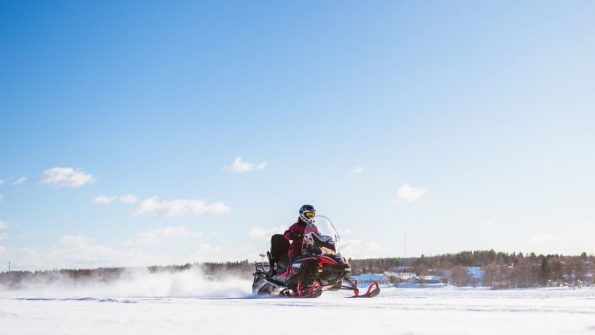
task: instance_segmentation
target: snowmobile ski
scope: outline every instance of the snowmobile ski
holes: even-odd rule
[[[354,296],[351,297],[354,298],[371,298],[376,296],[380,293],[380,289],[378,283],[374,281],[368,287],[365,293],[361,295],[359,294],[360,292],[358,288],[354,288]]]

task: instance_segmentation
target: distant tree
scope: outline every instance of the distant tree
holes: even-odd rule
[[[456,266],[452,268],[451,275],[451,280],[452,284],[459,287],[468,286],[468,285],[470,281],[469,273],[468,273],[467,269],[468,268],[461,265],[456,265]]]
[[[542,285],[545,287],[550,279],[551,271],[546,257],[542,255],[539,257],[541,258],[540,273],[540,280]]]
[[[414,271],[417,276],[421,276],[422,277],[426,275],[427,275],[428,267],[427,267],[422,263],[415,265]]]
[[[558,284],[561,284],[564,274],[562,263],[560,259],[557,255],[549,257],[548,258],[548,263],[550,267],[550,279],[554,281]]]

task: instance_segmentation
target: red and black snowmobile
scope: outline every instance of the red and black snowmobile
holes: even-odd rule
[[[258,261],[255,265],[254,281],[252,287],[254,295],[281,295],[293,297],[319,297],[326,290],[338,290],[342,289],[354,291],[353,297],[373,297],[379,294],[380,290],[377,282],[372,282],[363,294],[360,294],[356,279],[350,279],[351,267],[346,258],[338,252],[339,234],[330,220],[323,216],[316,216],[311,223],[307,224],[303,235],[302,254],[290,261],[287,254],[290,243],[280,234],[273,235],[271,239],[271,250],[267,252],[268,263]]]

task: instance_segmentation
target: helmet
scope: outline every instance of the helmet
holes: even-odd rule
[[[316,214],[316,212],[315,208],[311,205],[306,204],[301,207],[299,211],[299,215],[300,219],[307,223],[312,223],[312,220]]]

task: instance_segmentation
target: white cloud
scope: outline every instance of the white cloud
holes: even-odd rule
[[[6,221],[0,220],[0,231],[2,231],[8,229],[8,223]],[[2,240],[6,240],[7,238],[6,234],[2,233],[0,233],[0,241]]]
[[[47,252],[43,252],[35,248],[21,248],[15,249],[15,253],[18,257],[19,268],[24,269],[28,268],[34,270],[38,270],[44,268],[49,268],[54,267],[55,269],[55,264],[47,265],[49,264],[48,259]]]
[[[94,183],[95,179],[91,175],[80,170],[76,170],[72,168],[64,167],[53,167],[55,168],[45,170],[40,181],[45,184],[49,184],[57,186],[69,187],[78,188],[90,183]]]
[[[1,256],[5,253],[6,249],[6,247],[1,245],[0,246],[0,256]]]
[[[268,161],[264,161],[256,165],[256,169],[257,171],[261,171],[265,169],[268,164]]]
[[[374,242],[370,241],[366,242],[356,239],[342,240],[339,245],[341,253],[347,257],[354,258],[368,258],[379,257],[382,251],[385,251],[385,248]]]
[[[283,226],[268,229],[260,227],[253,227],[249,232],[249,236],[252,238],[260,240],[270,240],[272,235],[275,234],[282,234],[287,228]]]
[[[202,255],[206,254],[210,255],[219,253],[222,249],[221,247],[208,244],[200,244],[199,247],[196,252],[198,255]]]
[[[339,231],[340,236],[343,236],[341,237],[352,235],[353,233],[351,229],[343,229]]]
[[[92,200],[93,203],[98,204],[109,204],[116,200],[116,197],[114,196],[109,196],[99,195]]]
[[[12,181],[12,185],[21,185],[27,182],[27,177],[23,177],[25,176],[21,177]]]
[[[177,199],[162,201],[160,202],[156,196],[143,200],[140,204],[133,212],[134,215],[138,215],[154,213],[160,213],[166,216],[178,216],[187,214],[198,215],[210,214],[214,215],[221,214],[228,214],[232,209],[220,201],[212,203],[208,203],[204,200],[200,199]]]
[[[363,173],[364,169],[364,167],[362,166],[354,166],[356,167],[351,168],[351,172],[355,174],[359,174]]]
[[[84,265],[107,264],[112,262],[119,261],[124,257],[129,256],[118,250],[95,243],[90,239],[84,236],[72,235],[64,235],[57,246],[52,246],[49,251],[47,257],[51,260],[58,260],[58,262],[65,264],[70,267]]]
[[[486,220],[488,221],[484,221],[483,224],[483,225],[487,226],[491,226],[495,225],[496,222],[493,220]]]
[[[127,194],[125,195],[121,195],[118,199],[118,201],[123,203],[130,204],[130,205],[135,204],[137,200],[136,196],[135,196],[131,194]]]
[[[397,203],[402,203],[404,202],[411,203],[415,201],[425,195],[426,191],[425,189],[411,186],[407,184],[405,184],[399,188],[397,195]]]
[[[556,235],[552,234],[543,234],[539,235],[536,235],[531,237],[531,240],[535,242],[551,242],[556,241],[560,238]]]
[[[94,198],[92,202],[96,204],[110,204],[117,200],[117,201],[128,204],[132,205],[132,204],[136,203],[137,199],[134,195],[128,194],[119,196],[107,196],[101,195]]]
[[[178,227],[168,226],[168,227],[160,229],[144,232],[137,234],[134,240],[125,242],[124,245],[136,245],[145,246],[158,245],[164,240],[173,238],[178,237],[199,237],[201,234],[193,234],[189,233],[185,227]]]
[[[146,258],[144,254],[140,251],[135,249],[117,249],[97,243],[88,237],[77,235],[64,235],[58,242],[46,249],[34,248],[29,248],[11,249],[13,256],[18,263],[20,269],[40,270],[62,268],[88,268],[102,266],[108,267],[121,266],[133,266],[157,264],[153,262],[159,260],[163,253],[152,258]]]
[[[242,173],[256,171],[261,171],[265,169],[268,163],[266,160],[260,163],[256,164],[241,160],[243,159],[239,155],[229,167],[225,167],[227,168],[225,169],[235,173]]]

